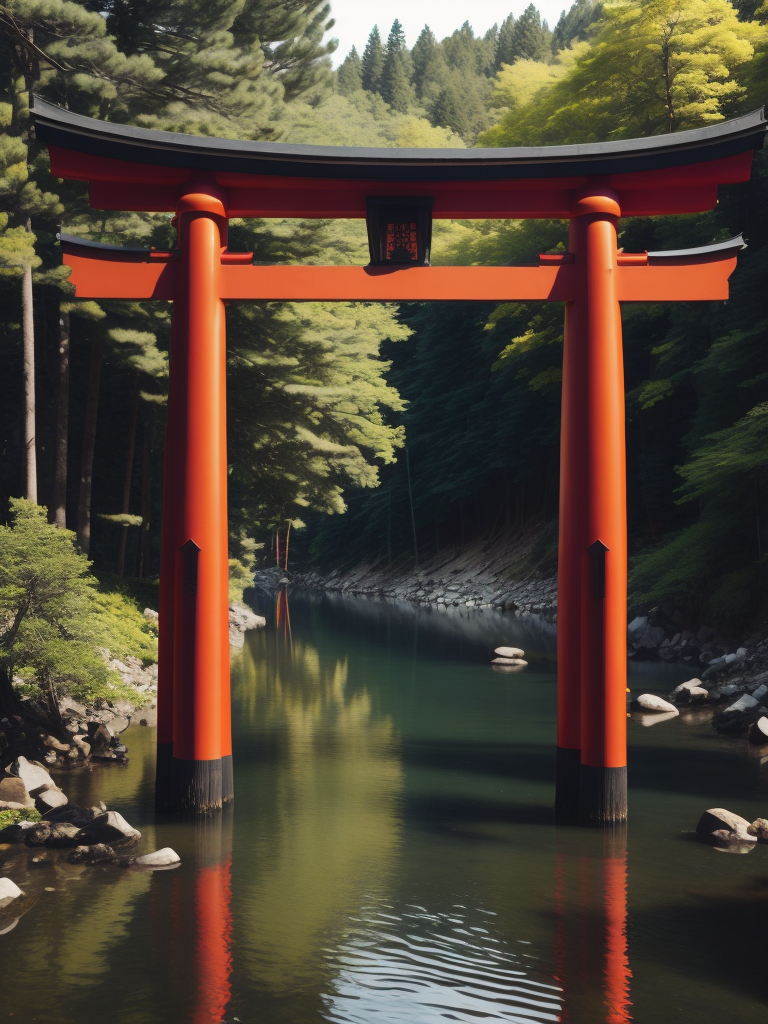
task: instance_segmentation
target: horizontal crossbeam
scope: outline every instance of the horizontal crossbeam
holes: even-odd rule
[[[529,267],[445,267],[395,268],[292,266],[256,266],[251,264],[221,263],[219,293],[223,300],[260,301],[569,301],[575,297],[577,265],[562,262]],[[617,268],[617,290],[619,301],[699,301],[728,299],[728,280],[736,265],[736,251],[671,261],[629,263]],[[154,254],[145,261],[114,259],[112,255],[95,257],[80,252],[64,253],[64,263],[72,269],[70,280],[78,298],[101,299],[149,299],[169,301],[176,297],[179,266],[170,254]]]

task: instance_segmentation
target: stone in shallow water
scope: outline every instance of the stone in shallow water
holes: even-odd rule
[[[91,846],[79,845],[72,849],[67,856],[67,863],[72,864],[92,865],[111,864],[117,864],[121,858],[109,844],[96,844]]]
[[[751,743],[761,745],[768,744],[768,717],[763,716],[749,726],[748,738]]]
[[[633,707],[646,712],[671,713],[678,716],[679,712],[674,705],[657,695],[651,694],[642,694],[635,699],[632,703]]]
[[[46,846],[57,848],[65,848],[77,845],[77,837],[79,833],[79,828],[75,825],[63,822],[51,824],[51,830],[49,838],[46,842]]]
[[[56,788],[44,790],[36,796],[36,801],[37,809],[42,813],[68,805],[68,799],[62,791]]]
[[[717,842],[720,837],[715,835],[716,832],[724,831],[743,835],[748,843],[753,837],[749,837],[748,831],[750,824],[747,820],[740,816],[723,808],[710,808],[703,813],[696,827],[697,834],[705,840]]]
[[[137,857],[134,861],[134,865],[138,867],[155,868],[166,867],[178,864],[182,861],[179,856],[172,848],[164,848],[157,851]]]
[[[22,890],[8,877],[0,878],[0,906],[4,905],[24,894]]]
[[[632,715],[632,720],[644,727],[650,727],[678,717],[679,713],[676,708],[674,711],[665,713],[643,712],[635,711]]]
[[[135,829],[116,811],[109,811],[102,814],[81,829],[78,838],[80,844],[110,843],[108,844],[135,842],[141,838],[141,833]]]
[[[754,821],[747,829],[748,833],[755,836],[760,842],[768,842],[768,819],[760,818]]]
[[[494,652],[497,656],[508,658],[520,658],[524,657],[524,650],[514,647],[501,646],[496,648]]]
[[[526,660],[519,658],[498,657],[492,660],[491,664],[494,665],[525,666],[529,663]]]

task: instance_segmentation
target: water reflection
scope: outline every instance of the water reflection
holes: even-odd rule
[[[398,738],[391,717],[377,713],[367,687],[350,683],[347,658],[301,639],[285,644],[288,612],[282,600],[272,628],[249,635],[233,691],[236,705],[235,762],[238,767],[238,820],[248,824],[239,831],[236,858],[238,900],[236,910],[245,969],[261,1000],[285,1000],[302,988],[313,1005],[302,1010],[308,1020],[320,1010],[317,1001],[328,977],[322,953],[330,938],[372,896],[386,891],[396,857],[402,827],[397,805],[403,781]]]
[[[167,1018],[158,1010],[158,1019],[188,1021],[192,1024],[221,1024],[231,995],[232,955],[232,811],[225,809],[223,813],[202,819],[188,826],[186,838],[186,858],[181,868],[155,874],[150,898],[151,936],[151,952],[153,963],[162,965],[166,983],[163,998]]]
[[[610,833],[598,835],[577,835],[574,830],[558,830],[555,887],[555,948],[558,980],[563,988],[563,1021],[575,1024],[628,1024],[632,1019],[630,1012],[630,977],[627,938],[627,865],[626,830],[622,828]]]

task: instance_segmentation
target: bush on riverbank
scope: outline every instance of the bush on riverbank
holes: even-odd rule
[[[18,710],[18,695],[28,696],[52,717],[57,718],[57,701],[64,693],[81,700],[128,697],[135,705],[137,696],[105,662],[105,650],[117,657],[132,655],[146,661],[156,660],[156,627],[145,619],[138,608],[121,594],[100,591],[86,556],[77,550],[73,532],[58,529],[46,520],[46,509],[23,499],[11,500],[11,525],[0,528],[0,711]]]

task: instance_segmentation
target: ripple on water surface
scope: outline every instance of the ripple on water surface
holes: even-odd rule
[[[391,908],[371,907],[353,922],[339,948],[326,954],[337,970],[333,993],[326,996],[327,1019],[338,1024],[366,1024],[370,1021],[425,1023],[449,1021],[470,1022],[497,1020],[529,1024],[561,1020],[561,989],[537,966],[535,957],[511,950],[503,939],[493,934],[491,913],[457,904],[447,913],[430,914],[422,907],[410,906],[400,915],[391,912]]]

